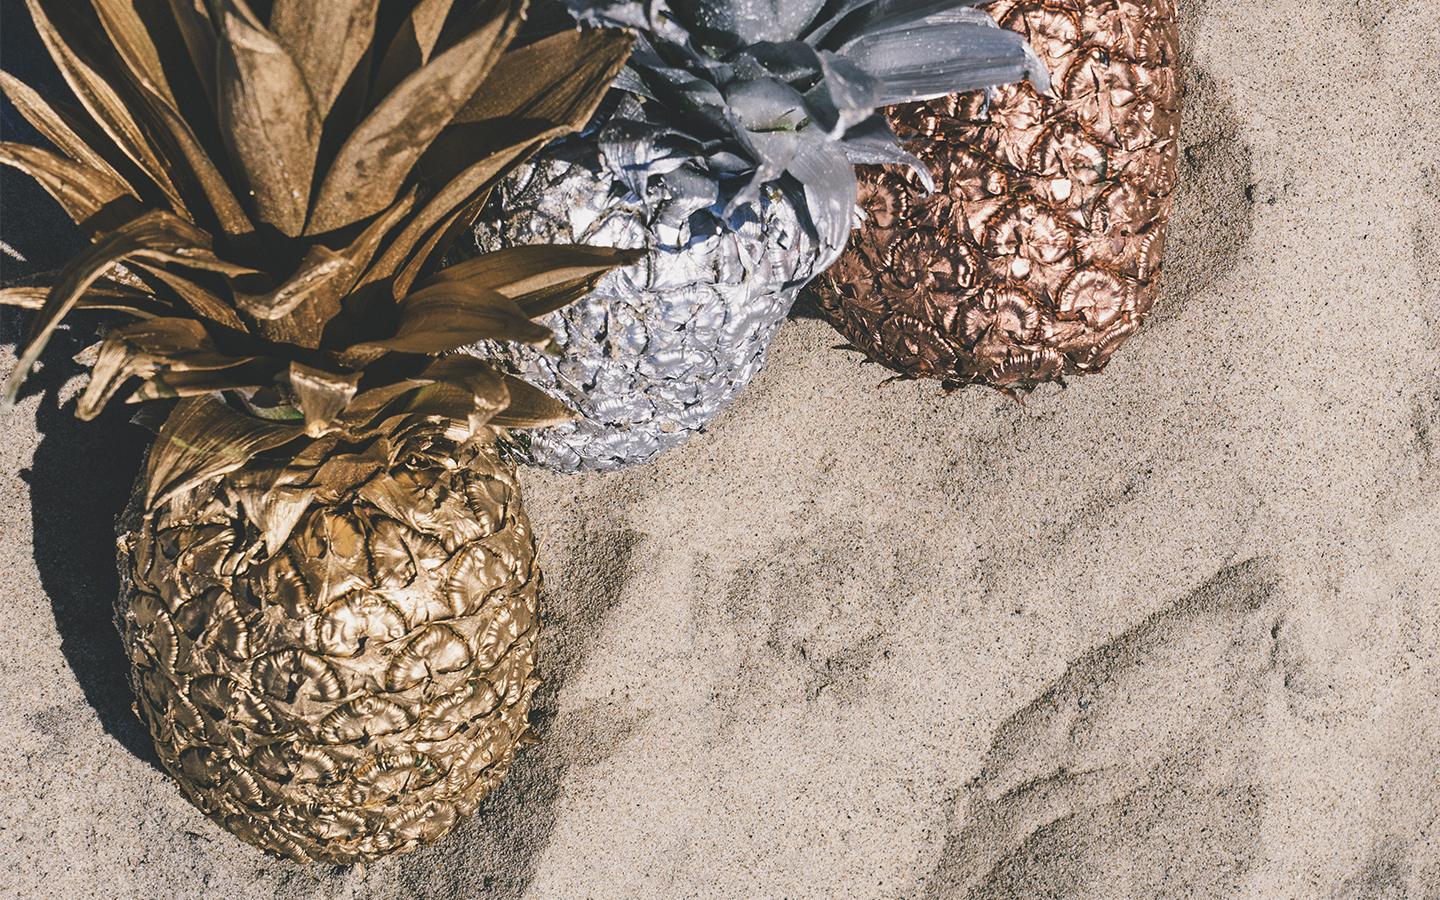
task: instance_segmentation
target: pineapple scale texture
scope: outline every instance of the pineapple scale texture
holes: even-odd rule
[[[647,250],[647,261],[610,275],[594,293],[543,323],[555,330],[559,357],[551,360],[530,349],[472,345],[468,351],[507,359],[510,371],[577,409],[580,422],[535,433],[515,455],[528,463],[560,471],[611,470],[646,462],[704,428],[761,369],[768,346],[804,284],[836,260],[852,227],[857,189],[854,162],[922,165],[901,147],[878,109],[888,104],[1032,77],[1045,84],[1041,65],[1024,41],[969,5],[917,0],[806,0],[783,4],[726,0],[565,0],[574,18],[588,25],[633,28],[637,41],[607,108],[580,133],[543,149],[495,189],[473,229],[478,250],[560,241]]]
[[[909,170],[892,165],[857,167],[864,220],[842,257],[815,284],[816,301],[837,329],[869,357],[906,376],[940,378],[952,385],[979,383],[1020,393],[1063,376],[1099,372],[1119,345],[1138,328],[1155,302],[1176,174],[1182,91],[1174,0],[1001,0],[986,7],[1001,25],[1022,34],[1049,68],[1053,90],[1042,94],[1024,82],[999,88],[989,103],[977,92],[890,107],[886,112],[908,149],[927,163],[938,189],[928,196]]]
[[[586,298],[536,321],[554,330],[563,355],[516,343],[488,342],[475,349],[530,381],[558,393],[582,415],[576,421],[520,434],[522,459],[559,471],[606,471],[646,462],[703,429],[764,366],[767,349],[805,282],[831,261],[800,217],[803,202],[772,184],[763,189],[758,218],[750,204],[723,220],[715,209],[700,209],[679,225],[666,224],[662,197],[644,203],[601,165],[599,156],[542,154],[503,181],[473,227],[480,252],[527,244],[572,243],[657,250],[637,264],[610,272]]]
[[[505,773],[525,732],[532,693],[540,579],[531,527],[522,509],[513,468],[500,461],[490,429],[460,443],[436,434],[416,433],[390,447],[388,460],[360,485],[309,503],[279,548],[268,548],[246,507],[261,494],[224,476],[142,511],[141,490],[121,528],[122,591],[116,618],[131,659],[137,712],[152,732],[161,759],[191,801],[229,830],[268,853],[344,865],[433,842],[471,812]]]

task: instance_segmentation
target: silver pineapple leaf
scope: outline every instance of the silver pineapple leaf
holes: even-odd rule
[[[654,184],[690,172],[720,184],[727,215],[758,200],[761,186],[789,175],[801,183],[817,239],[831,259],[843,247],[850,228],[857,189],[850,163],[893,163],[911,166],[929,187],[930,175],[917,158],[903,150],[878,108],[1028,78],[1042,91],[1049,87],[1045,68],[1020,36],[1001,28],[971,0],[643,0],[564,0],[575,18],[592,26],[632,27],[641,33],[624,76],[615,85],[633,96],[603,125],[600,140],[604,162],[640,198],[674,199],[682,192]],[[714,195],[710,191],[686,204],[692,211]]]

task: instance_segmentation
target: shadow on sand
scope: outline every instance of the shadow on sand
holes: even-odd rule
[[[50,599],[63,653],[90,705],[96,710],[103,729],[136,756],[159,768],[151,737],[132,711],[133,698],[128,682],[129,664],[113,622],[113,608],[120,589],[116,565],[115,520],[125,507],[152,434],[129,421],[135,408],[116,403],[93,422],[83,422],[74,417],[75,399],[59,402],[66,383],[86,370],[69,360],[98,328],[100,317],[80,314],[56,334],[42,357],[42,368],[28,379],[22,396],[42,395],[34,423],[42,436],[30,467],[20,475],[30,485],[34,556],[42,587]],[[32,314],[6,310],[0,313],[0,342],[22,341]]]

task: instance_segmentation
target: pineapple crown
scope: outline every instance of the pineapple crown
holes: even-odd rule
[[[843,247],[850,228],[857,191],[852,163],[897,163],[911,166],[930,190],[934,186],[923,163],[903,149],[878,108],[1029,78],[1041,91],[1049,88],[1046,70],[1020,35],[1000,28],[988,14],[973,8],[979,0],[723,0],[564,0],[574,16],[583,23],[635,28],[639,33],[635,51],[615,84],[628,94],[602,128],[599,141],[608,166],[642,199],[654,180],[684,182],[680,194],[694,194],[688,208],[670,214],[682,216],[721,200],[721,180],[728,186],[726,214],[757,199],[762,185],[788,174],[800,182],[817,236],[833,254]],[[686,176],[696,169],[709,172],[709,180]]]
[[[64,316],[77,306],[121,311],[139,320],[113,329],[100,344],[76,415],[90,419],[133,377],[141,381],[127,401],[181,397],[151,457],[151,502],[296,440],[286,454],[322,458],[325,447],[399,434],[421,419],[468,434],[485,424],[524,427],[572,418],[558,401],[470,356],[441,354],[486,338],[548,344],[552,334],[531,320],[583,296],[606,271],[636,259],[632,252],[568,246],[515,248],[428,275],[453,234],[467,226],[495,183],[528,153],[587,122],[628,54],[631,36],[615,31],[574,31],[516,49],[509,46],[524,17],[525,0],[422,0],[392,4],[369,0],[94,0],[92,7],[60,0],[26,0],[35,26],[80,106],[43,96],[4,72],[0,88],[55,149],[0,143],[0,161],[34,176],[92,240],[47,286],[0,289],[0,302],[38,309],[16,367],[0,389],[0,410],[13,405],[22,381]]]

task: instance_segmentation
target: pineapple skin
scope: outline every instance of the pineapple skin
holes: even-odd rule
[[[713,206],[676,217],[657,188],[642,201],[601,164],[597,145],[582,138],[540,153],[501,182],[474,225],[475,245],[480,252],[527,244],[572,243],[650,250],[642,262],[610,272],[584,299],[536,321],[554,330],[559,355],[523,344],[486,342],[466,349],[497,363],[570,405],[581,415],[575,422],[525,432],[525,444],[512,448],[522,461],[559,472],[608,471],[645,463],[704,429],[764,367],[768,347],[804,284],[834,259],[808,229],[803,197],[768,183],[762,193],[758,215],[747,205],[725,220]]]
[[[520,504],[514,469],[499,458],[491,429],[459,443],[439,433],[413,435],[391,450],[388,464],[362,485],[311,502],[277,552],[269,553],[231,476],[215,479],[145,511],[139,489],[120,530],[121,591],[116,620],[130,657],[137,713],[152,732],[160,758],[190,801],[233,834],[276,856],[338,864],[362,862],[436,841],[470,813],[504,775],[527,732],[527,717],[537,680],[533,675],[541,580],[531,526]]]
[[[1050,70],[1053,92],[1040,96],[1027,82],[998,88],[987,108],[983,92],[973,92],[887,108],[890,123],[933,173],[938,190],[927,198],[912,174],[895,166],[858,166],[861,208],[866,218],[838,262],[815,282],[814,299],[831,322],[859,351],[904,376],[942,378],[948,387],[984,383],[1016,394],[1068,375],[1100,372],[1118,346],[1139,327],[1155,301],[1176,175],[1181,88],[1175,3],[1168,0],[1000,0],[985,7],[1002,26],[1023,34]]]

